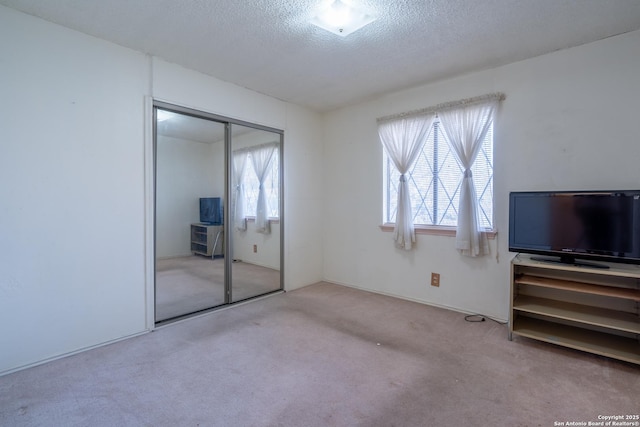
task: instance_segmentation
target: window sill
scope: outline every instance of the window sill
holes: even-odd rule
[[[456,227],[444,226],[414,225],[415,233],[418,234],[436,235],[443,236],[456,237]],[[379,226],[383,232],[393,232],[395,225],[391,223],[386,223]],[[497,234],[497,230],[483,230],[488,239],[495,240]]]
[[[278,224],[280,221],[279,217],[269,217],[268,220],[272,223]],[[246,216],[245,219],[249,222],[255,222],[256,218],[255,216]]]

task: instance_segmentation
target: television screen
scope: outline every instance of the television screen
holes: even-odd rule
[[[216,225],[223,225],[223,206],[222,201],[220,197],[208,197],[206,198],[200,198],[200,222],[205,224]]]
[[[509,237],[509,251],[559,256],[566,262],[574,263],[576,258],[605,260],[617,262],[640,263],[640,191],[554,192],[510,192]]]

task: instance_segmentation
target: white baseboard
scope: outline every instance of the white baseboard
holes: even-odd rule
[[[397,294],[374,290],[343,282],[330,279],[323,279],[323,281],[351,288],[373,293],[409,301],[458,312],[467,315],[480,315],[502,323],[506,323],[508,319],[503,319],[500,317],[489,315],[482,313],[471,312],[467,310],[430,301],[417,298],[412,298]]]
[[[140,332],[112,340],[107,341],[102,343],[82,348],[69,352],[58,355],[35,362],[0,372],[0,377],[6,375],[23,370],[37,366],[77,354],[90,350],[115,343],[121,341],[146,334],[147,333],[151,332],[151,330],[145,330]]]

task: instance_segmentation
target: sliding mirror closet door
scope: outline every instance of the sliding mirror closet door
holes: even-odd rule
[[[281,241],[282,235],[281,170],[282,138],[280,133],[231,124],[231,179],[230,186],[232,197],[230,228],[232,257],[231,270],[231,300],[235,302],[282,289],[282,268]]]
[[[156,266],[155,289],[155,323],[165,321],[212,308],[226,303],[225,293],[224,220],[223,213],[226,183],[225,124],[220,122],[156,107],[155,160],[155,246]]]

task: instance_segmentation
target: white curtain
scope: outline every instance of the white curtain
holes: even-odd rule
[[[456,235],[456,249],[466,256],[475,257],[490,253],[486,236],[482,233],[479,223],[477,197],[471,170],[487,132],[493,120],[493,116],[498,104],[498,99],[487,102],[465,106],[461,108],[446,110],[438,113],[445,138],[450,146],[458,161],[464,170],[459,201],[458,220]]]
[[[434,119],[434,114],[420,116],[400,119],[392,121],[380,123],[378,128],[379,136],[387,154],[394,164],[400,175],[398,187],[398,195],[396,221],[393,236],[397,247],[410,251],[415,240],[415,233],[411,203],[409,192],[409,187],[406,181],[406,174],[416,160],[430,133]]]
[[[252,163],[259,182],[259,188],[256,213],[256,231],[261,233],[270,234],[270,223],[268,219],[267,204],[266,196],[264,187],[264,183],[270,169],[270,165],[274,155],[277,151],[278,143],[270,143],[255,147],[251,151]]]
[[[245,212],[245,195],[243,182],[248,154],[248,152],[244,150],[240,150],[233,153],[233,183],[235,186],[235,202],[233,216],[233,224],[236,229],[243,231],[247,229],[247,224]]]

